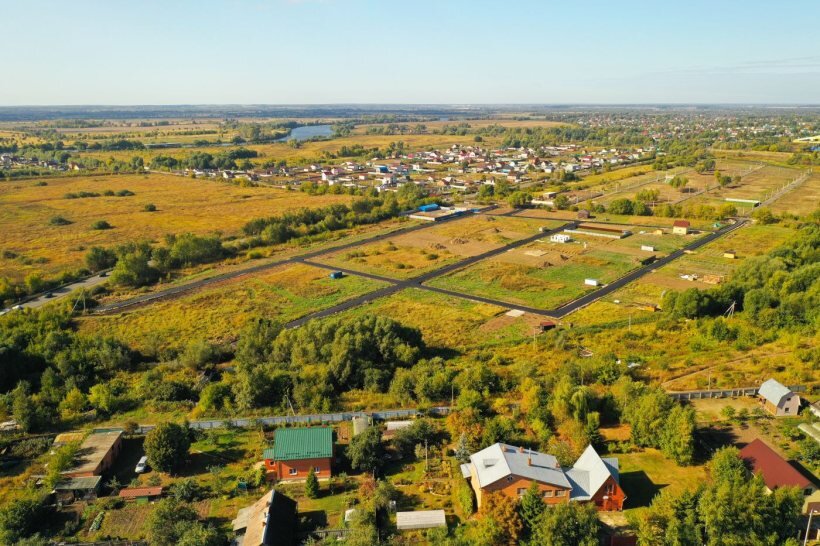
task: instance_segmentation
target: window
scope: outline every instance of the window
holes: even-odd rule
[[[606,489],[606,493],[607,495],[611,495],[614,494],[615,490],[615,488],[614,484],[610,483],[608,483]]]
[[[804,490],[804,496],[808,496],[812,495],[813,491],[813,489],[812,488],[808,488]]]
[[[566,495],[566,491],[564,490],[556,490],[555,495],[557,497],[563,497]]]
[[[290,468],[289,470],[289,474],[292,475],[296,475],[298,474],[298,470],[294,468]]]
[[[554,491],[552,490],[545,490],[543,493],[543,497],[546,498],[552,498],[554,495]]]
[[[518,488],[517,490],[517,494],[518,496],[522,496],[525,494],[526,490],[525,488]]]
[[[314,467],[314,472],[317,474],[321,472],[321,468],[317,466],[318,467]]]
[[[512,475],[508,475],[510,476],[506,476],[508,477],[506,478],[508,482],[512,482],[514,478],[513,477]]]

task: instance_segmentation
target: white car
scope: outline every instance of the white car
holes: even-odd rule
[[[140,474],[146,472],[148,465],[147,460],[147,456],[142,456],[144,457],[141,457],[137,464],[135,468],[135,473]]]

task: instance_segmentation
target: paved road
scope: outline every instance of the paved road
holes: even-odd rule
[[[545,231],[471,257],[452,263],[410,279],[398,280],[362,273],[352,270],[313,264],[319,266],[342,271],[349,275],[357,275],[394,284],[343,302],[339,304],[302,317],[286,324],[288,328],[298,327],[310,320],[326,317],[364,304],[376,299],[391,295],[401,290],[409,288],[418,288],[447,294],[501,306],[519,308],[511,304],[495,300],[467,295],[427,286],[423,284],[433,279],[470,266],[478,262],[509,251],[559,232],[565,229],[573,229],[577,226],[577,222],[570,222],[560,227]],[[526,308],[539,314],[547,314],[542,310],[537,310],[533,308]]]
[[[189,283],[179,285],[122,301],[98,306],[93,312],[97,314],[117,312],[128,307],[147,303],[180,295],[214,283],[229,280],[256,273],[284,265],[297,263],[328,254],[375,242],[429,228],[447,222],[471,216],[471,212],[434,222],[431,222],[399,229],[387,233],[376,235],[335,246],[317,250],[289,258],[261,264],[251,267],[224,273]]]
[[[99,273],[86,278],[60,287],[39,295],[19,304],[21,308],[37,308],[65,297],[76,290],[83,289],[90,289],[108,281],[108,277],[106,273],[103,277]]]
[[[515,304],[498,300],[425,285],[424,283],[457,270],[465,268],[477,262],[524,245],[536,240],[567,229],[573,229],[578,222],[571,222],[562,226],[515,242],[500,248],[489,251],[443,267],[412,279],[398,281],[389,278],[366,274],[346,269],[342,271],[350,275],[357,275],[394,284],[305,316],[285,325],[289,328],[299,327],[310,320],[327,317],[335,314],[393,294],[407,288],[418,288],[460,298],[494,305],[504,308],[520,310],[542,316],[559,319],[606,296],[645,275],[673,261],[686,253],[709,243],[745,225],[746,220],[740,220],[733,224],[727,225],[652,263],[641,267],[598,289],[552,310],[548,310]]]

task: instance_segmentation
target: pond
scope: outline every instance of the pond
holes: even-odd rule
[[[302,141],[317,137],[327,137],[332,135],[333,131],[331,125],[309,125],[307,126],[302,126],[292,129],[289,135],[285,137],[275,140],[278,142],[284,142],[292,140]]]

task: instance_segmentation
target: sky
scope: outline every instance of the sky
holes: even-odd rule
[[[642,104],[651,103],[820,104],[820,3],[816,0],[766,1],[754,0],[570,1],[405,0],[0,0],[0,17],[5,53],[0,74],[0,105],[313,104],[357,103],[362,104]]]

